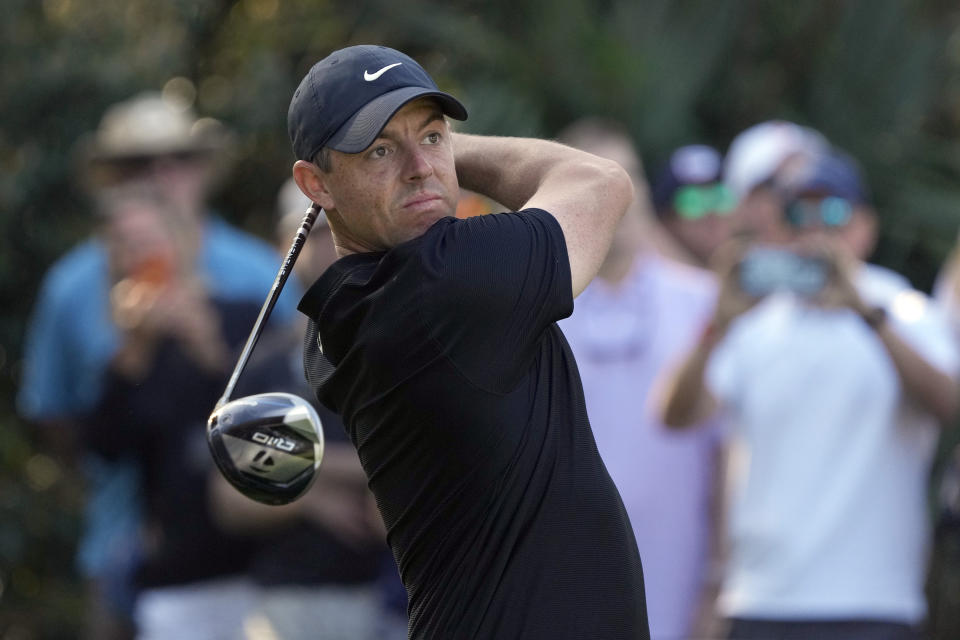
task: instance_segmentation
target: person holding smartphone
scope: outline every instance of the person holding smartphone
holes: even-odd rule
[[[232,225],[209,207],[216,184],[228,169],[233,137],[223,123],[196,115],[188,103],[160,93],[147,90],[106,108],[98,126],[75,143],[76,179],[90,201],[87,210],[96,229],[50,265],[38,290],[25,336],[23,366],[17,397],[17,414],[37,432],[38,440],[84,483],[83,521],[77,544],[76,564],[85,586],[85,619],[76,636],[101,640],[127,640],[135,635],[134,609],[137,595],[133,576],[139,563],[144,502],[140,467],[127,455],[108,460],[90,449],[82,436],[82,422],[104,397],[104,378],[115,364],[127,372],[144,370],[152,338],[147,330],[152,321],[175,326],[188,352],[204,358],[207,369],[230,365],[219,341],[204,339],[212,333],[209,313],[186,315],[198,295],[194,287],[178,287],[161,295],[161,287],[174,273],[172,257],[146,251],[157,244],[156,226],[147,236],[146,216],[114,221],[108,214],[131,212],[131,208],[116,206],[117,191],[140,187],[161,194],[174,229],[191,256],[177,265],[219,299],[261,307],[264,292],[273,283],[280,256],[267,242]],[[271,326],[291,325],[299,286],[293,283],[285,289],[271,318]]]
[[[722,409],[732,422],[722,582],[716,607],[729,623],[729,637],[914,638],[925,616],[924,583],[927,544],[926,485],[940,425],[947,424],[957,411],[958,354],[947,325],[923,295],[898,274],[863,262],[872,245],[875,217],[859,169],[851,158],[832,151],[779,171],[773,183],[783,205],[787,242],[758,250],[738,241],[725,247],[717,257],[722,286],[713,315],[698,344],[674,373],[663,403],[664,423],[680,430]]]

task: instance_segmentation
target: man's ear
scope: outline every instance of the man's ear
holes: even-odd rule
[[[328,190],[324,174],[315,164],[298,159],[293,166],[293,177],[299,188],[309,199],[328,211],[336,208],[332,195]]]

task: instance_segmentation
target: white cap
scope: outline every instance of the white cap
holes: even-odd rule
[[[301,191],[294,179],[290,176],[282,186],[277,195],[277,215],[282,224],[288,224],[292,227],[299,224],[311,203],[310,199]],[[325,213],[321,210],[314,225],[327,225]]]
[[[830,145],[824,136],[815,130],[782,120],[772,120],[755,125],[738,134],[729,147],[724,163],[724,181],[738,197],[743,197],[759,185],[771,178],[787,159],[798,154],[809,155],[817,155],[826,152]]]

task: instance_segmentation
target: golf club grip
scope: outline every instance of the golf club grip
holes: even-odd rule
[[[243,371],[286,282],[299,255],[310,231],[321,209],[319,205],[312,203],[307,210],[290,248],[284,260],[273,284],[268,297],[262,307],[240,355],[222,396],[215,407],[219,408],[229,401],[239,377]]]

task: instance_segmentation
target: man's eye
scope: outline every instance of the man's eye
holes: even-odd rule
[[[370,149],[366,157],[375,159],[378,158],[382,158],[390,155],[391,151],[391,146],[387,143],[382,143]]]
[[[432,132],[426,136],[425,141],[430,144],[437,144],[440,140],[440,134],[436,132]]]

